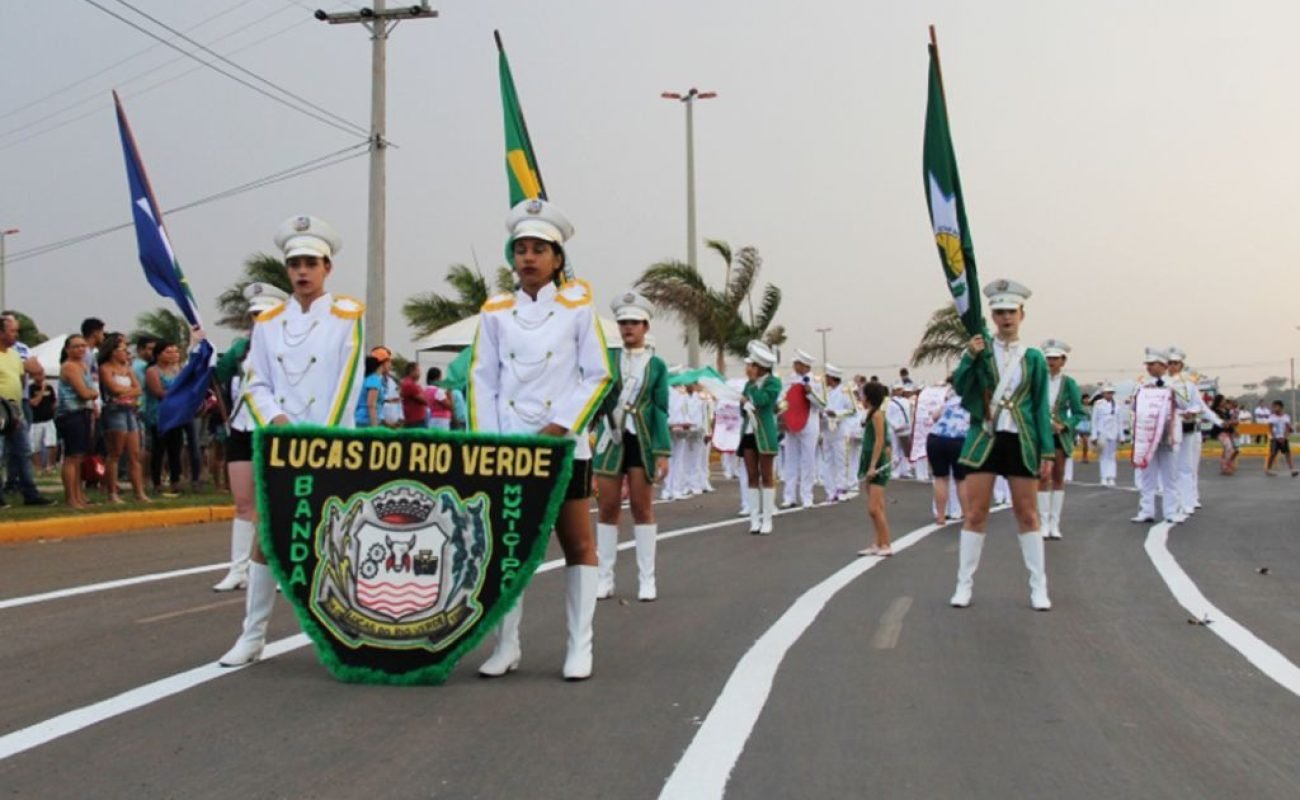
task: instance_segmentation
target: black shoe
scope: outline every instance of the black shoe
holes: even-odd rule
[[[38,494],[24,500],[24,504],[28,506],[44,506],[51,505],[54,501],[42,495]]]

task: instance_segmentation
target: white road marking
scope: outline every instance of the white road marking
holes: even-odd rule
[[[229,562],[221,563],[150,574],[69,588],[42,593],[0,600],[0,610],[81,595],[175,578],[199,574],[228,568]]]
[[[0,737],[0,761],[111,718],[130,712],[213,680],[235,674],[246,667],[222,668],[215,661],[127,691],[106,700],[73,710]],[[310,641],[306,635],[298,634],[266,644],[262,657],[264,661],[309,645]],[[727,519],[663,533],[657,536],[660,541],[704,531],[747,523],[746,519]],[[564,559],[554,559],[539,566],[535,573],[549,572],[564,567]],[[163,574],[170,576],[195,573],[228,566],[223,564],[214,566]],[[75,590],[64,590],[73,594],[87,593],[107,584],[98,584]],[[140,579],[127,579],[113,584],[126,585],[145,581]],[[620,549],[634,546],[634,541],[628,541]],[[783,513],[799,512],[804,509],[791,509]]]
[[[704,800],[723,797],[728,779],[769,696],[776,673],[785,655],[814,621],[824,607],[841,589],[885,559],[880,557],[864,557],[855,560],[804,593],[758,640],[737,664],[717,700],[661,791],[660,800]],[[893,541],[893,552],[900,553],[940,528],[932,523]]]
[[[892,649],[896,647],[902,630],[904,619],[914,600],[908,596],[902,596],[895,599],[882,616],[877,630],[872,639],[872,646],[876,649]]]
[[[1209,619],[1208,629],[1226,642],[1266,675],[1294,694],[1300,695],[1300,668],[1294,663],[1211,603],[1180,566],[1167,547],[1168,534],[1173,525],[1163,522],[1150,527],[1145,542],[1145,549],[1152,562],[1178,602],[1197,620]]]

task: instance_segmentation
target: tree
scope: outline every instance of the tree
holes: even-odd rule
[[[714,351],[718,372],[724,372],[726,354],[744,357],[749,340],[760,339],[775,347],[787,341],[784,327],[773,324],[782,298],[781,289],[771,284],[765,285],[759,307],[755,312],[752,296],[763,260],[755,247],[747,246],[733,252],[729,244],[720,240],[706,240],[706,246],[721,256],[726,268],[723,288],[719,290],[708,286],[698,271],[687,264],[672,259],[649,266],[636,283],[648,299],[677,319],[697,326],[701,344]],[[742,305],[748,313],[742,316]]]
[[[946,365],[961,358],[968,344],[970,338],[954,305],[948,304],[932,313],[923,333],[921,340],[911,355],[911,365],[917,367],[932,363],[942,363]]]
[[[1280,391],[1287,387],[1288,381],[1285,377],[1273,376],[1265,379],[1261,382],[1267,393]]]
[[[492,292],[481,272],[459,263],[451,265],[445,279],[455,291],[453,296],[430,292],[418,294],[408,299],[403,305],[402,312],[417,338],[422,338],[448,325],[477,314]],[[497,266],[495,292],[512,293],[516,290],[514,273],[505,266]]]
[[[134,341],[141,336],[146,335],[177,344],[183,352],[188,349],[190,337],[190,325],[181,315],[166,308],[157,308],[152,311],[143,312],[136,317],[137,329],[131,332],[130,339]]]
[[[18,341],[28,346],[33,347],[47,341],[49,337],[40,331],[34,320],[24,313],[17,311],[10,311],[19,323],[18,336]]]
[[[289,280],[284,262],[277,257],[263,253],[257,253],[248,257],[244,263],[244,274],[228,289],[219,296],[217,302],[218,308],[222,315],[217,321],[218,325],[240,331],[248,331],[251,326],[248,314],[248,302],[242,294],[248,285],[255,282],[266,283],[272,285],[288,294],[292,294],[292,286]]]

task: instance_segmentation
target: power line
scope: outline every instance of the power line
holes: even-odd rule
[[[311,118],[355,136],[359,132],[368,139],[369,135],[365,129],[345,120],[343,125],[324,116],[300,107],[253,84],[235,75],[220,68],[211,62],[206,62],[189,52],[93,0],[82,0],[88,4],[144,34],[232,80],[272,100]]]
[[[115,0],[121,5],[129,9],[212,56],[254,79],[311,108],[359,131],[368,136],[368,129],[358,125],[288,90],[227,58],[135,6],[125,0]]]
[[[153,44],[95,71],[78,80],[74,81],[13,109],[0,113],[0,120],[14,116],[27,109],[33,107],[101,76],[105,73],[156,49],[159,45]],[[204,19],[186,29],[187,32],[195,30],[254,1],[252,0],[242,0],[235,4]],[[162,68],[165,64],[157,68]]]
[[[166,210],[164,214],[177,213],[305,175],[366,155],[369,142],[361,142],[285,169]],[[12,263],[41,256],[62,249],[84,243],[133,226],[134,222],[127,222],[16,252],[7,258],[7,262]]]
[[[104,100],[106,94],[102,91],[97,91],[45,115],[6,131],[0,133],[0,139],[25,130],[90,102]],[[99,112],[100,108],[96,107],[87,112],[38,130],[0,147],[2,150],[61,128]],[[115,88],[120,88],[181,61],[187,60],[187,56],[178,56],[164,63],[137,73],[115,84]],[[229,51],[228,56],[241,52],[257,45],[300,25],[307,24],[311,20],[303,19],[295,22],[261,38]],[[159,82],[135,94],[136,96],[200,70],[203,66],[197,66]],[[216,38],[209,44],[214,44],[242,32],[252,25],[246,25]]]

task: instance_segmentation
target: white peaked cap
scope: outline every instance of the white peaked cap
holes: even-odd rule
[[[824,369],[825,373],[828,377],[832,377],[838,379],[842,379],[842,370],[829,362],[826,362]]]
[[[1144,363],[1151,363],[1155,362],[1167,364],[1168,360],[1168,356],[1166,352],[1157,348],[1147,347],[1145,351]]]
[[[574,227],[560,210],[549,202],[538,199],[529,199],[521,202],[513,207],[509,213],[506,222],[506,227],[510,234],[509,238],[511,242],[523,238],[534,238],[562,245],[575,234]]]
[[[1014,280],[1000,279],[987,284],[983,291],[988,300],[989,310],[1015,309],[1021,308],[1033,293],[1022,284]]]
[[[1047,339],[1042,344],[1040,348],[1045,357],[1066,357],[1071,351],[1071,347],[1064,341],[1057,339]]]
[[[247,285],[243,291],[243,296],[247,302],[250,313],[260,313],[270,309],[287,299],[287,293],[270,284],[261,282],[254,282]]]
[[[751,340],[747,346],[748,357],[746,361],[771,370],[775,365],[777,359],[775,353],[765,344],[758,340]]]
[[[796,363],[800,363],[810,367],[814,366],[816,363],[816,359],[804,351],[797,349],[794,351],[793,362]]]
[[[1166,351],[1167,356],[1170,361],[1184,362],[1186,358],[1186,353],[1180,348],[1176,346],[1169,346]]]
[[[322,219],[309,215],[298,215],[283,222],[277,230],[274,239],[276,246],[282,250],[286,259],[297,256],[308,255],[331,259],[342,249],[342,238],[333,227]]]
[[[641,321],[651,321],[653,313],[653,306],[643,295],[634,290],[629,290],[611,302],[610,306],[616,321],[632,320]]]

